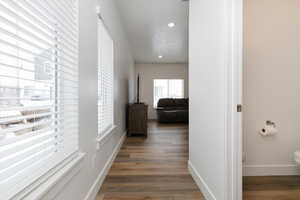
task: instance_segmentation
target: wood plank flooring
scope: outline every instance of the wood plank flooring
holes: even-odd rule
[[[300,176],[274,176],[270,177],[244,177],[244,185],[243,200],[300,200]]]
[[[188,158],[188,126],[176,124],[174,125],[160,125],[153,122],[149,124],[149,135],[147,139],[138,137],[127,138],[98,194],[97,200],[205,200],[197,186],[188,172],[187,164]]]

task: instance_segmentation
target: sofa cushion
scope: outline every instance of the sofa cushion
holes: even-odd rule
[[[176,107],[188,107],[188,99],[174,99],[174,103],[176,104]]]
[[[182,122],[187,123],[188,121],[188,99],[160,99],[158,103],[157,111],[158,121],[162,123],[180,123]]]
[[[166,99],[160,99],[158,102],[157,107],[176,107],[176,105],[174,101],[174,99],[164,98]]]
[[[184,108],[188,108],[188,99],[174,99],[166,98],[164,99],[160,99],[158,102],[157,107],[170,108],[179,108],[177,107]]]

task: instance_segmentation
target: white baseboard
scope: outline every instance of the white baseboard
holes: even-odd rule
[[[192,176],[194,180],[200,189],[206,200],[216,200],[216,198],[209,187],[208,186],[204,181],[203,179],[193,165],[189,160],[188,165],[190,173]]]
[[[295,164],[296,165],[244,165],[243,168],[243,176],[285,176],[296,175],[300,175],[300,166]]]
[[[98,176],[96,180],[90,189],[84,200],[95,200],[98,192],[100,189],[113,163],[126,137],[126,136],[125,132],[120,139],[114,150],[112,154],[106,163],[103,169]]]

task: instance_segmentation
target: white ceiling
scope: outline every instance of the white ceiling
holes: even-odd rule
[[[188,2],[184,2],[181,0],[116,0],[123,22],[125,28],[128,35],[134,56],[135,61],[138,63],[184,63],[188,62]],[[173,28],[169,28],[167,24],[173,22],[177,25]],[[160,54],[164,57],[161,59],[157,58]]]

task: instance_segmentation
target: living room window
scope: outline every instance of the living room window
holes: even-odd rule
[[[183,98],[184,96],[184,80],[182,79],[155,79],[153,83],[154,84],[153,86],[154,90],[153,92],[154,100],[153,104],[156,109],[157,106],[157,102],[158,104],[159,99],[164,98]]]
[[[29,0],[27,1],[1,1],[0,24],[0,199],[10,199],[15,197],[47,173],[60,165],[68,158],[78,153],[78,21],[77,0],[57,0],[39,1]]]
[[[100,137],[105,135],[111,131],[114,126],[114,117],[113,113],[114,111],[113,92],[114,92],[113,88],[113,84],[114,76],[113,78],[114,58],[114,52],[113,41],[102,20],[100,18],[98,21],[98,133]]]

